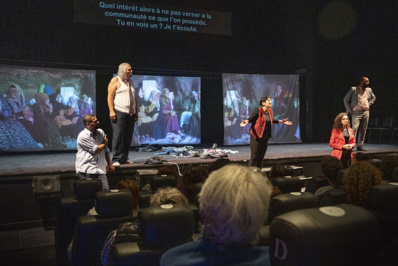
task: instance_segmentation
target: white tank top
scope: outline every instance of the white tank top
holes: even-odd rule
[[[129,86],[128,86],[123,82],[119,76],[117,76],[121,85],[116,91],[114,102],[114,108],[118,111],[124,113],[129,113],[130,103],[129,89],[131,89],[133,97],[133,103],[132,101],[134,113],[135,113],[135,90],[132,84],[131,80],[129,80]]]

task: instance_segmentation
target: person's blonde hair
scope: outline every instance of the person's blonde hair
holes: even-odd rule
[[[233,164],[231,164],[212,172],[204,184],[199,195],[200,207],[200,211],[203,222],[203,237],[215,243],[228,245],[241,244],[247,244],[254,240],[257,232],[267,218],[272,188],[267,178],[260,173],[250,168]]]
[[[188,200],[185,195],[176,188],[167,187],[165,188],[160,188],[151,196],[150,201],[150,206],[158,206],[166,204],[174,204],[172,203],[181,204],[188,204]]]

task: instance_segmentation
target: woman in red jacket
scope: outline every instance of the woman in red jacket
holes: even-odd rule
[[[350,126],[350,122],[346,113],[339,113],[335,119],[331,136],[329,144],[333,149],[331,156],[336,157],[341,160],[343,164],[343,168],[348,168],[351,162],[352,155],[352,150],[356,145],[353,131]]]

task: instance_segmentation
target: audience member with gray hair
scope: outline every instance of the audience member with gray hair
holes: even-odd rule
[[[254,240],[257,233],[267,218],[272,188],[268,180],[259,172],[247,167],[231,164],[212,172],[204,184],[199,196],[201,217],[203,222],[202,236],[197,242],[190,242],[168,250],[161,258],[161,265],[270,265],[269,258],[269,248],[265,246],[254,246]]]

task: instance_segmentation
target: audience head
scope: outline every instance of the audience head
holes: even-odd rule
[[[219,169],[229,164],[234,163],[231,160],[227,159],[221,157],[212,163],[208,169],[208,174],[209,174],[214,171]]]
[[[131,191],[133,200],[133,208],[135,209],[139,209],[139,197],[140,199],[139,188],[138,186],[134,181],[130,180],[122,180],[117,184],[116,188],[119,189],[128,189]]]
[[[230,164],[222,168],[211,173],[209,177],[204,184],[199,195],[200,209],[201,216],[203,223],[203,238],[212,242],[224,245],[237,245],[248,244],[253,241],[259,229],[267,218],[272,188],[267,178],[262,175],[261,173],[250,168],[234,164]]]
[[[198,183],[203,182],[207,179],[208,175],[207,169],[202,166],[197,164],[192,164],[194,165],[190,165],[184,172],[183,175],[178,181],[177,187],[182,193],[188,197],[192,194],[192,188],[194,184]]]
[[[269,179],[272,179],[277,177],[281,177],[288,176],[289,174],[289,172],[284,165],[280,164],[276,163],[278,164],[275,164],[271,167],[269,175]]]
[[[177,179],[179,175],[177,168],[173,165],[167,165],[160,168],[159,169],[157,175],[161,176],[162,175],[171,175],[176,177]]]
[[[336,183],[337,179],[337,175],[339,171],[343,169],[343,166],[341,161],[337,158],[333,156],[326,156],[322,158],[321,163],[321,173],[330,181],[328,182],[332,184]]]
[[[362,152],[358,152],[353,156],[354,162],[355,164],[355,162],[364,161],[369,161],[370,159],[370,158],[369,154]]]
[[[394,155],[387,155],[382,158],[382,161],[380,167],[380,171],[382,172],[382,176],[383,180],[393,181],[393,169],[396,167],[398,167],[398,156]]]
[[[160,188],[151,196],[150,201],[150,206],[160,206],[166,204],[188,204],[188,200],[185,195],[180,192],[177,188],[165,187],[167,188]]]
[[[369,205],[370,197],[370,192],[372,187],[381,183],[382,179],[381,172],[375,167],[368,162],[360,161],[350,166],[345,175],[343,181],[344,188],[347,194],[346,199],[347,203],[352,204],[363,206]]]

